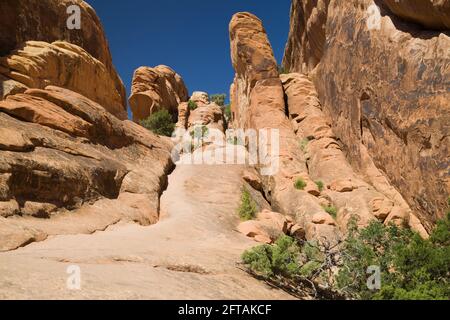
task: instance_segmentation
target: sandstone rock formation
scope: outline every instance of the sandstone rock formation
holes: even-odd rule
[[[156,136],[131,121],[120,121],[99,105],[83,96],[63,88],[49,86],[44,89],[31,89],[22,94],[13,95],[0,102],[0,190],[1,226],[0,250],[14,249],[31,241],[42,239],[49,234],[84,233],[102,229],[122,219],[148,224],[157,222],[159,213],[159,197],[165,187],[164,180],[171,168],[170,152],[171,144],[168,140]]]
[[[44,240],[48,235],[88,233],[103,229],[122,220],[135,222],[145,225],[156,223],[159,218],[159,197],[166,187],[168,174],[173,166],[170,155],[172,144],[169,139],[156,136],[138,125],[126,119],[124,88],[113,67],[107,43],[99,21],[92,8],[82,1],[75,1],[82,9],[83,31],[70,31],[65,24],[67,6],[75,2],[46,0],[42,1],[1,1],[0,50],[4,55],[0,60],[0,251],[15,249],[31,242]],[[61,20],[61,28],[53,24]]]
[[[52,43],[56,41],[65,41],[78,46],[86,50],[90,55],[104,64],[115,84],[116,89],[121,96],[123,109],[126,110],[126,97],[125,88],[114,68],[107,40],[100,21],[92,7],[82,0],[5,0],[0,2],[0,56],[8,56],[13,50],[20,49],[24,42],[31,40]],[[81,15],[81,29],[70,30],[66,25],[69,15],[66,8],[75,4],[79,6]]]
[[[289,35],[284,57],[283,64],[291,71],[306,73],[314,69],[321,59],[325,49],[326,31],[325,29],[327,17],[327,13],[330,0],[320,0],[316,1],[302,0],[293,0],[291,6],[291,19]]]
[[[287,99],[288,112],[299,140],[304,141],[303,150],[306,155],[309,176],[312,181],[321,181],[325,188],[318,194],[323,198],[329,200],[329,203],[324,203],[326,207],[333,206],[338,210],[336,218],[341,229],[345,229],[352,215],[359,216],[359,223],[365,225],[372,220],[376,219],[387,224],[392,221],[392,217],[396,215],[399,224],[407,223],[414,229],[426,237],[427,233],[423,228],[412,213],[406,202],[402,197],[389,183],[386,179],[381,179],[382,175],[374,166],[367,170],[363,178],[359,177],[347,161],[344,153],[331,128],[331,124],[323,112],[314,84],[304,75],[295,73],[280,75]],[[364,162],[368,168],[372,162],[368,157]]]
[[[448,29],[448,1],[387,1],[385,6],[382,1],[360,0],[352,2],[332,1],[323,1],[293,0],[291,30],[284,60],[285,68],[291,71],[309,74],[316,86],[325,114],[329,118],[333,130],[352,166],[372,180],[387,181],[398,190],[429,232],[437,218],[442,218],[447,206],[446,201],[450,192],[449,156],[450,152],[449,128],[450,118],[450,96],[448,89],[450,50],[450,39],[447,31],[439,32],[432,29]],[[377,14],[368,9],[376,3],[382,15],[375,17],[380,24],[368,28],[369,13]],[[314,61],[308,60],[312,49]],[[321,43],[315,44],[317,38]]]
[[[235,231],[239,219],[234,210],[239,204],[242,166],[196,166],[186,165],[177,167],[170,176],[168,187],[161,199],[161,219],[159,223],[150,227],[144,227],[134,224],[118,225],[92,235],[81,235],[59,236],[12,252],[0,253],[0,299],[182,299],[258,299],[265,300],[294,299],[289,294],[269,286],[236,267],[236,263],[244,251],[255,246],[255,242]],[[82,268],[82,290],[66,290],[67,267],[75,264]],[[3,231],[0,223],[0,236]]]
[[[273,209],[291,217],[296,225],[295,229],[309,240],[324,240],[332,242],[340,238],[340,232],[345,232],[351,217],[356,216],[359,225],[364,226],[376,219],[387,223],[393,221],[400,224],[408,223],[416,230],[426,237],[427,233],[400,194],[396,191],[371,162],[370,157],[365,162],[368,170],[362,175],[357,173],[349,163],[326,115],[323,111],[314,85],[306,76],[296,73],[279,76],[276,67],[276,62],[261,21],[251,14],[239,13],[234,16],[230,24],[231,46],[232,59],[236,74],[231,90],[232,104],[231,108],[234,115],[233,128],[272,129],[279,129],[280,141],[280,153],[268,155],[279,160],[279,171],[273,175],[263,177],[263,191]],[[302,181],[305,187],[294,188],[295,181]],[[329,212],[336,210],[336,216],[332,217]]]
[[[186,135],[184,140],[191,140],[192,132],[204,128],[216,130],[222,135],[225,131],[225,125],[224,112],[223,108],[219,106],[215,103],[210,101],[208,93],[197,91],[192,94],[189,100],[195,103],[196,109],[191,109],[188,102],[181,103],[178,107],[178,120],[176,127],[179,131],[179,135],[187,134]],[[206,131],[205,133],[206,137],[208,134]]]
[[[115,81],[103,63],[93,57],[82,48],[66,42],[59,41],[52,43],[29,41],[21,46],[19,50],[12,51],[10,55],[0,58],[0,74],[16,82],[9,88],[3,89],[2,98],[8,95],[23,92],[28,88],[34,88],[43,89],[49,85],[61,86],[79,93],[102,105],[110,112],[123,120],[127,119],[127,112],[123,105],[123,99],[121,92],[117,90]]]
[[[135,71],[132,84],[132,92],[129,101],[133,114],[133,120],[136,122],[147,118],[154,112],[163,109],[167,109],[175,118],[178,113],[178,107],[182,102],[186,102],[188,98],[188,91],[180,75],[167,66],[160,65],[154,68],[146,67],[140,67]]]
[[[284,89],[278,74],[277,65],[272,50],[262,23],[257,17],[249,13],[237,13],[231,21],[230,26],[231,52],[233,65],[236,73],[230,96],[232,97],[231,106],[234,120],[233,127],[245,129],[272,129],[279,130],[280,142],[280,154],[268,154],[273,160],[279,162],[279,170],[273,175],[263,177],[264,192],[275,211],[291,216],[295,222],[307,229],[307,239],[315,239],[323,237],[330,241],[336,240],[339,236],[339,232],[335,226],[313,223],[312,218],[316,213],[325,213],[314,196],[305,191],[295,190],[294,183],[296,178],[309,175],[304,157],[299,147],[298,139],[285,113]]]
[[[281,214],[276,212],[272,212],[268,209],[264,209],[263,211],[259,212],[254,220],[246,221],[241,223],[238,227],[238,231],[246,236],[254,239],[255,241],[268,244],[274,243],[278,238],[284,234],[291,234],[292,229],[294,226],[291,219]],[[324,214],[327,216],[332,220],[331,216]]]
[[[225,128],[225,124],[224,113],[223,108],[219,106],[214,102],[210,102],[209,95],[204,92],[194,92],[190,99],[190,101],[196,102],[197,108],[194,110],[190,110],[189,116],[186,129],[190,130],[191,129],[196,126],[205,126],[209,129],[215,129],[224,132]]]
[[[444,0],[387,0],[383,1],[394,14],[407,20],[421,24],[426,27],[433,29],[444,30],[450,30],[450,0]]]
[[[190,101],[192,101],[198,105],[199,106],[201,106],[206,105],[210,103],[210,99],[208,93],[199,91],[195,91],[190,98]]]

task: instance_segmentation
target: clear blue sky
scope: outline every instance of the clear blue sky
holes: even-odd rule
[[[267,31],[277,59],[281,62],[289,29],[289,20],[290,0],[141,0],[115,1],[107,0],[86,0],[94,8],[99,16],[105,29],[113,57],[113,61],[126,87],[129,95],[133,71],[140,66],[153,66],[164,64],[171,67],[182,76],[190,92],[201,90],[210,93],[229,93],[229,87],[233,79],[234,73],[231,63],[228,29],[229,22],[234,12],[247,11],[255,14],[262,20]]]

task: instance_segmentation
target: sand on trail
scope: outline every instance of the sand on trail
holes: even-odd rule
[[[43,242],[31,244],[17,250],[0,254],[0,299],[264,299],[293,299],[290,295],[275,289],[253,278],[237,267],[242,252],[257,244],[235,231],[239,221],[236,212],[240,199],[243,167],[236,165],[179,165],[170,176],[168,188],[161,197],[161,219],[156,225],[145,227],[132,224],[113,225],[105,231],[89,235],[54,236]],[[67,282],[71,274],[67,274],[67,268],[73,265],[79,267],[81,274],[81,290],[68,290]]]

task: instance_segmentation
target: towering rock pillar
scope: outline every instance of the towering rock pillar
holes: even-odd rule
[[[449,165],[450,143],[450,96],[449,87],[450,71],[448,67],[450,60],[449,14],[450,0],[384,1],[363,0],[347,1],[327,1],[293,0],[291,18],[291,29],[283,65],[291,72],[302,72],[311,76],[315,84],[326,115],[330,117],[334,133],[343,144],[348,158],[354,167],[364,172],[367,158],[372,159],[375,164],[402,195],[429,231],[437,219],[442,218],[448,207],[447,200],[450,193],[450,174]]]

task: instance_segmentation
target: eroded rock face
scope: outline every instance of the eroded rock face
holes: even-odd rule
[[[376,167],[368,155],[364,160],[365,168],[363,174],[354,169],[348,161],[344,151],[321,104],[314,83],[305,75],[297,73],[279,75],[276,71],[276,62],[260,20],[248,13],[241,13],[234,16],[230,24],[232,60],[236,71],[235,79],[231,89],[232,110],[234,117],[233,128],[250,129],[276,129],[279,133],[280,153],[267,155],[278,160],[279,170],[270,175],[261,174],[262,189],[273,210],[292,218],[291,234],[311,240],[335,243],[346,233],[349,222],[353,217],[357,217],[357,224],[362,227],[375,220],[387,223],[393,221],[398,224],[407,224],[426,237],[427,233],[403,198]],[[253,235],[260,235],[263,242],[268,238],[257,222],[243,224],[245,231]]]
[[[445,25],[447,9],[439,12],[438,8],[445,8],[447,1],[390,1],[385,2],[392,12],[381,6],[381,17],[379,27],[368,30],[368,9],[375,2],[367,0],[352,2],[330,1],[326,19],[320,19],[322,26],[315,26],[307,38],[297,37],[304,32],[301,26],[315,20],[313,12],[323,12],[323,6],[317,6],[311,1],[294,0],[290,35],[285,60],[285,67],[292,72],[301,72],[310,74],[317,88],[326,116],[330,118],[333,131],[342,143],[347,157],[355,168],[370,176],[374,184],[387,179],[400,193],[429,231],[438,217],[442,219],[446,206],[446,200],[450,192],[449,164],[450,144],[449,138],[450,96],[448,89],[450,50],[450,39],[448,34],[418,27],[418,23],[429,25],[422,17],[428,17],[441,26]],[[325,29],[325,49],[317,63],[308,64],[306,52],[310,50],[312,37],[322,38]],[[400,19],[393,12],[414,21],[414,25]],[[442,18],[436,18],[437,10]],[[311,10],[302,11],[305,6]]]
[[[405,19],[421,24],[426,27],[441,30],[450,30],[450,0],[387,0],[383,1],[394,14]]]
[[[49,85],[61,86],[79,93],[102,105],[111,113],[123,120],[127,119],[127,113],[122,103],[121,92],[117,90],[115,81],[103,63],[94,58],[81,47],[65,42],[58,41],[50,44],[45,42],[28,41],[18,50],[14,50],[10,55],[0,58],[0,73],[18,84],[12,89],[3,89],[3,98],[8,95],[23,92],[25,88],[34,88],[43,89]]]
[[[176,117],[178,113],[178,106],[183,102],[188,101],[188,91],[181,76],[179,75],[169,67],[161,65],[154,68],[146,67],[140,67],[135,71],[132,84],[132,92],[129,101],[133,114],[133,119],[137,122],[147,118],[154,112],[163,109],[167,110]]]
[[[272,175],[263,176],[263,189],[274,210],[292,217],[296,223],[300,225],[302,230],[309,230],[306,236],[308,240],[323,238],[328,241],[335,241],[339,236],[339,230],[334,226],[313,223],[313,216],[319,213],[326,214],[316,197],[304,190],[295,190],[294,183],[299,176],[309,176],[305,158],[299,147],[298,139],[295,134],[294,129],[285,112],[284,88],[278,74],[276,62],[266,33],[261,21],[251,13],[238,13],[233,18],[230,24],[231,52],[236,75],[231,91],[231,106],[234,120],[233,129],[274,129],[279,130],[280,140],[280,154],[267,154],[279,163],[279,169]]]
[[[283,65],[292,71],[301,72],[306,74],[313,70],[321,60],[325,48],[326,32],[325,28],[326,24],[328,7],[330,0],[293,0],[291,6],[291,21],[288,41],[283,61]]]
[[[198,105],[199,106],[201,106],[206,105],[210,103],[210,99],[208,93],[199,91],[195,91],[190,98],[190,101],[192,101]]]
[[[134,123],[117,119],[98,104],[75,92],[54,86],[49,86],[44,89],[29,89],[25,93],[9,96],[4,101],[0,101],[0,215],[6,218],[0,220],[2,230],[6,230],[2,237],[10,239],[6,242],[0,241],[0,250],[14,249],[29,242],[45,238],[47,234],[87,233],[102,229],[122,219],[148,224],[157,222],[159,213],[159,197],[165,186],[164,180],[172,166],[170,158],[171,144],[169,140],[156,136]],[[75,217],[82,217],[78,222]]]
[[[116,89],[120,94],[123,109],[126,109],[126,97],[125,88],[114,68],[107,40],[101,23],[93,8],[85,2],[80,0],[5,0],[0,2],[0,56],[5,56],[10,55],[13,50],[20,49],[23,43],[30,40],[51,43],[58,41],[63,41],[74,44],[86,50],[90,55],[104,64],[115,84]],[[81,18],[81,29],[70,30],[67,26],[67,20],[70,16],[67,12],[67,8],[75,4],[80,8]]]
[[[189,100],[195,103],[197,107],[191,111],[187,102],[181,103],[178,107],[178,120],[176,127],[182,131],[186,130],[191,131],[195,129],[193,128],[204,127],[211,129],[218,130],[224,133],[225,129],[224,109],[213,102],[210,102],[209,96],[207,92],[195,91],[189,99]]]
[[[392,220],[387,217],[395,214],[400,224],[409,224],[411,228],[427,237],[427,232],[417,221],[403,197],[385,180],[381,179],[382,175],[375,167],[369,156],[364,162],[367,167],[373,166],[365,171],[365,175],[361,176],[356,173],[347,160],[341,146],[333,132],[330,122],[323,111],[314,85],[308,77],[301,74],[294,73],[281,75],[287,99],[289,115],[299,140],[303,141],[302,146],[307,162],[309,177],[302,177],[306,181],[311,180],[322,185],[317,195],[330,202],[321,204],[328,208],[335,207],[337,223],[341,229],[345,230],[352,215],[359,218],[358,224],[364,226],[376,219],[387,224]],[[313,221],[326,221],[323,214],[317,214]]]

